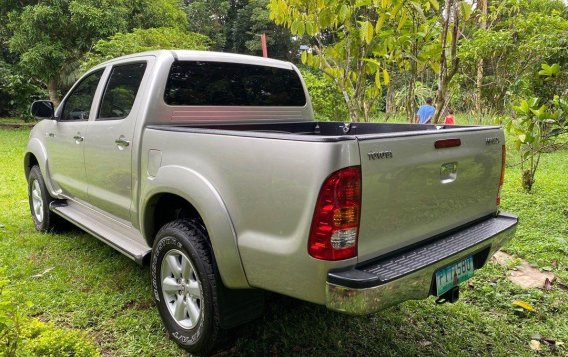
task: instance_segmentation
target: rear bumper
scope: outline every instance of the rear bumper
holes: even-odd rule
[[[439,268],[473,255],[475,269],[481,268],[490,256],[514,236],[518,220],[516,216],[506,213],[501,213],[496,216],[402,253],[372,262],[359,264],[355,269],[340,271],[330,271],[328,274],[326,292],[326,305],[329,309],[355,315],[372,313],[408,300],[424,299],[436,292],[434,274]]]

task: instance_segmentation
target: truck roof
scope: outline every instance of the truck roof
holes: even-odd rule
[[[158,57],[162,57],[169,56],[181,61],[201,61],[238,63],[267,66],[290,69],[293,69],[293,64],[289,62],[273,59],[255,56],[230,53],[209,51],[185,50],[155,50],[126,55],[106,61],[99,65],[105,65],[117,61],[125,59],[151,55]]]

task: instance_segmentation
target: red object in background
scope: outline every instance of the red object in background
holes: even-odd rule
[[[445,117],[445,121],[444,124],[449,125],[455,125],[455,119],[453,115],[448,115]]]
[[[266,35],[263,33],[260,38],[262,51],[263,55],[263,57],[267,58],[268,56],[267,52],[267,48]]]

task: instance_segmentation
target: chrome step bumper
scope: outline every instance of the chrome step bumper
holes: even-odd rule
[[[496,216],[407,251],[371,262],[358,264],[354,269],[339,271],[330,271],[328,274],[326,292],[326,305],[329,309],[356,315],[372,313],[408,300],[424,299],[436,292],[434,273],[441,268],[468,256],[472,255],[475,269],[481,268],[490,256],[514,236],[518,220],[516,216],[506,213],[501,213]]]

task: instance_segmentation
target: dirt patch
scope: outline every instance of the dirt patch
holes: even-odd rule
[[[9,123],[11,124],[0,123],[0,129],[12,129],[27,128],[31,128],[36,124],[28,123],[17,124],[15,123],[13,124]]]
[[[507,271],[507,275],[509,280],[519,286],[526,289],[533,288],[545,288],[552,282],[555,280],[555,275],[550,272],[542,272],[538,269],[533,267],[526,261],[521,259],[520,264],[513,269]],[[499,250],[492,258],[492,261],[505,267],[508,267],[515,258]]]

